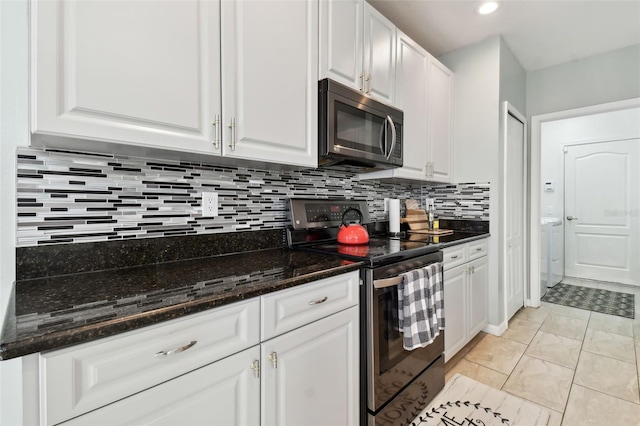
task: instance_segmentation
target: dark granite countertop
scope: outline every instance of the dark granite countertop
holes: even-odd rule
[[[412,241],[418,241],[439,244],[441,249],[490,237],[488,232],[457,231],[456,231],[455,230],[452,234],[435,236],[417,233],[408,233],[407,238]]]
[[[21,280],[16,283],[2,332],[0,343],[0,359],[4,360],[29,354],[87,342],[164,321],[328,277],[359,269],[363,264],[343,261],[335,257],[280,248],[274,248],[205,258],[168,262],[124,268]]]
[[[17,277],[0,338],[0,360],[13,358],[91,341],[279,290],[359,269],[364,263],[350,263],[334,256],[283,248],[283,230],[264,231],[150,239],[139,241],[120,241],[17,248]],[[442,248],[488,237],[488,222],[451,221],[443,222],[454,234],[437,238],[415,234],[410,237],[438,244]]]

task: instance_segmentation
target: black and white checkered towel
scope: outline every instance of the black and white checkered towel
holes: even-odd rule
[[[425,346],[433,342],[445,325],[442,263],[436,263],[401,274],[402,282],[398,286],[398,307],[400,332],[403,332],[403,345],[406,350],[411,350]]]

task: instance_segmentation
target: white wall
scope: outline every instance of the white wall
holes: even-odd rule
[[[527,76],[525,71],[513,53],[503,40],[500,38],[500,92],[499,96],[501,105],[503,101],[507,101],[522,114],[526,116],[526,100],[527,102],[526,86]]]
[[[541,114],[578,108],[632,98],[640,97],[640,44],[559,65],[527,73],[527,104],[526,108],[528,117]]]
[[[524,115],[526,104],[526,73],[508,47],[499,36],[494,36],[474,45],[462,48],[438,58],[455,73],[454,154],[454,181],[459,183],[486,181],[490,182],[490,231],[492,236],[489,242],[489,322],[492,332],[504,325],[506,313],[504,311],[505,302],[504,285],[500,272],[501,209],[502,202],[500,198],[501,172],[501,154],[500,137],[501,121],[500,106],[503,101],[507,101]]]
[[[546,122],[541,124],[541,212],[541,216],[564,217],[564,146],[579,143],[590,143],[635,138],[640,138],[640,107],[628,109]],[[551,192],[544,192],[544,182],[552,182],[555,190]]]
[[[454,72],[454,165],[454,181],[459,183],[488,181],[494,183],[497,177],[498,154],[499,82],[499,60],[500,38],[493,37],[471,46],[463,48],[437,58]]]
[[[16,146],[28,144],[28,3],[23,1],[0,1],[0,201],[0,321],[5,318],[6,309],[15,278],[16,206]],[[0,425],[19,425],[24,423],[21,415],[22,399],[22,359],[0,361]]]
[[[463,48],[437,58],[455,73],[454,114],[454,182],[462,183],[486,181],[490,183],[490,228],[491,236],[489,243],[489,325],[498,326],[503,322],[504,286],[500,283],[498,271],[499,211],[499,137],[500,37],[492,37],[474,45]]]

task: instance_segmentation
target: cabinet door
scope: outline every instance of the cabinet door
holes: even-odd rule
[[[483,257],[469,263],[468,266],[471,270],[469,284],[469,339],[471,339],[487,325],[488,321],[488,264],[487,257]]]
[[[255,345],[259,342],[260,305],[258,298],[254,298],[214,309],[87,343],[41,354],[40,361],[43,423],[54,424],[85,413],[146,389]]]
[[[318,0],[287,1],[269,0],[254,1],[248,0],[222,1],[222,87],[224,130],[224,155],[228,157],[313,167],[317,166],[317,104],[318,58]]]
[[[426,180],[427,136],[427,123],[428,71],[430,55],[420,46],[404,34],[398,32],[397,51],[396,100],[396,106],[404,111],[403,142],[403,167],[395,171],[398,177],[411,178],[419,180]]]
[[[32,76],[33,102],[31,110],[31,129],[36,136],[49,135],[114,142],[184,151],[214,153],[212,119],[219,111],[219,1],[111,1],[41,0],[32,3]]]
[[[394,104],[395,98],[396,49],[396,26],[369,4],[365,2],[364,31],[364,54],[365,92],[370,96],[389,104]]]
[[[363,38],[364,0],[325,0],[320,3],[320,79],[330,78],[357,90],[362,90],[363,84]]]
[[[359,374],[358,307],[353,307],[262,343],[262,425],[269,425],[310,426],[341,425],[359,425],[358,407],[359,403]]]
[[[467,268],[466,264],[444,271],[444,296],[445,318],[445,362],[451,359],[467,342],[467,326],[467,309],[466,304]]]
[[[259,348],[256,346],[127,398],[61,424],[70,425],[129,425],[134,424],[157,425],[208,425],[231,426],[259,425],[260,421],[259,403],[260,399],[260,381],[251,368],[252,363],[259,359]]]
[[[434,58],[431,58],[429,76],[429,107],[427,117],[428,129],[428,138],[430,146],[430,160],[431,164],[430,181],[451,182],[453,174],[452,151],[453,86],[453,73],[442,64]]]

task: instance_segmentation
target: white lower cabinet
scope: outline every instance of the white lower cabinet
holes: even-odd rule
[[[358,389],[359,385],[358,338],[358,308],[355,306],[346,310],[262,343],[261,348],[263,365],[262,370],[262,425],[316,426],[335,425],[358,425]]]
[[[40,355],[40,424],[99,425],[245,425],[358,425],[359,375],[358,300],[359,273],[354,271],[164,323],[81,345]]]
[[[486,326],[488,322],[488,273],[487,240],[478,241],[444,249],[444,295],[445,317],[445,362],[449,360]]]
[[[249,367],[260,355],[259,345],[251,348],[201,368],[97,410],[63,423],[65,425],[179,425],[256,426],[260,424],[260,382]]]

